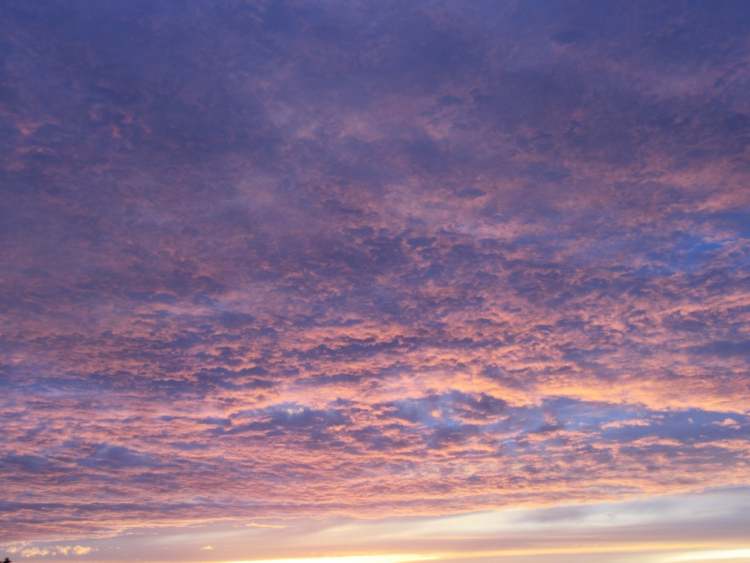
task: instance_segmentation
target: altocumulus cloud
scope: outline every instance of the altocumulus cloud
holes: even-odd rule
[[[293,1],[83,2],[5,0],[0,6],[0,272],[0,540],[62,556],[76,554],[77,538],[105,537],[136,527],[332,517],[436,516],[544,503],[582,503],[735,486],[750,481],[749,412],[750,273],[749,68],[750,11],[744,1],[653,4],[644,0],[604,5],[597,0],[530,2],[297,2]]]

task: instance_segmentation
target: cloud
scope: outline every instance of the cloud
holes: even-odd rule
[[[697,4],[656,8],[644,1],[604,10],[597,1],[530,3],[282,3],[69,3],[8,0],[0,8],[0,183],[3,187],[0,329],[0,525],[11,541],[107,536],[133,527],[198,524],[228,517],[246,521],[338,514],[361,517],[472,512],[526,504],[587,502],[735,485],[748,481],[748,343],[750,259],[746,152],[750,131],[747,91],[748,23],[744,4],[729,2],[720,10]]]
[[[94,548],[82,545],[54,545],[42,547],[24,544],[12,545],[5,548],[12,555],[17,554],[23,558],[53,557],[58,556],[69,557],[84,556],[93,552]]]
[[[150,456],[133,450],[123,446],[106,444],[96,445],[92,454],[80,461],[80,464],[87,467],[96,468],[114,469],[146,467],[159,467],[160,463]]]

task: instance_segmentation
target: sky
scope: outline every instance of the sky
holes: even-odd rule
[[[750,7],[746,1],[558,0],[4,0],[0,5],[0,556],[23,562],[392,563],[657,563],[750,561]]]

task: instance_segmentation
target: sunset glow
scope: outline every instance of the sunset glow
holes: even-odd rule
[[[226,563],[405,563],[438,559],[438,556],[398,555],[379,554],[381,555],[357,556],[317,557],[307,558],[275,559],[269,560],[235,561]]]
[[[1,0],[0,22],[0,561],[118,563],[660,563],[750,561],[750,2],[734,0]]]
[[[699,551],[692,553],[688,553],[669,559],[669,561],[678,562],[699,561],[703,562],[733,560],[741,560],[745,561],[750,560],[750,547],[743,549],[725,549],[709,551]]]

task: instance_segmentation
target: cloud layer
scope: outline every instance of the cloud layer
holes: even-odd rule
[[[745,484],[750,481],[750,126],[749,13],[744,2],[654,4],[650,2],[296,2],[192,1],[72,2],[7,0],[0,8],[0,237],[0,423],[0,541],[91,537],[135,526],[329,514],[363,517],[438,515],[505,507],[613,499]]]

